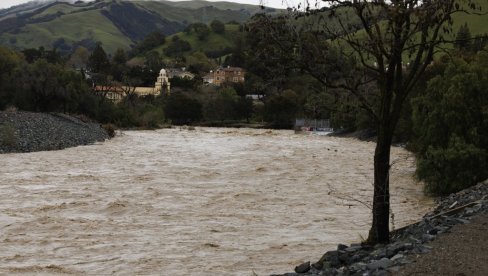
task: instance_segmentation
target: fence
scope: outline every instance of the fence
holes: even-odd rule
[[[328,119],[323,119],[319,120],[313,119],[296,119],[295,124],[295,129],[298,129],[312,131],[330,131],[334,130],[330,127],[330,120]]]

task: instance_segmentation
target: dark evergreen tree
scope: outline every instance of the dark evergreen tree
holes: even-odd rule
[[[125,65],[127,61],[127,57],[126,53],[123,49],[119,48],[118,48],[114,54],[112,60],[114,64],[123,65]]]
[[[471,49],[471,43],[472,45],[471,36],[471,32],[466,22],[465,24],[460,27],[456,36],[456,40],[455,45],[458,49],[466,51]]]
[[[202,41],[207,40],[209,33],[210,35],[210,30],[208,26],[206,24],[200,23],[194,23],[193,25],[192,23],[192,28],[196,34],[198,39]]]
[[[92,53],[88,59],[88,66],[92,72],[99,73],[107,73],[109,69],[110,65],[110,63],[106,53],[100,43],[98,43]]]
[[[224,34],[225,32],[225,24],[222,22],[218,20],[213,20],[210,24],[212,31],[218,34]]]

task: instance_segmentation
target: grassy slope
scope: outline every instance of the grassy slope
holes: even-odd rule
[[[212,2],[197,0],[190,1],[184,1],[178,2],[166,1],[163,3],[177,7],[182,7],[194,9],[197,9],[208,6],[213,6],[219,9],[225,10],[229,9],[230,10],[239,10],[244,9],[248,11],[253,14],[261,11],[260,6],[247,4],[242,4],[230,2],[220,1],[216,2]],[[256,0],[256,4],[258,3]]]
[[[238,25],[231,25],[227,24],[225,33],[222,35],[211,32],[207,40],[203,41],[198,40],[197,36],[193,33],[188,34],[181,32],[176,34],[180,39],[188,41],[192,45],[192,50],[187,53],[198,51],[206,52],[206,51],[223,49],[227,47],[231,47],[235,46],[235,40],[244,34],[238,31]],[[165,48],[167,48],[171,40],[174,35],[170,36],[166,39],[167,43],[154,49],[155,50],[162,53]]]
[[[226,10],[211,8],[206,8],[199,10],[177,6],[169,5],[165,2],[143,1],[137,1],[136,4],[148,10],[153,11],[165,18],[171,21],[181,22],[185,21],[189,23],[200,22],[207,23],[214,19],[217,19],[226,22],[233,20],[240,22],[246,21],[250,16],[237,10]]]
[[[51,7],[52,8],[47,9],[44,11],[33,16],[32,18],[38,18],[49,15],[55,14],[59,12],[61,12],[65,14],[70,14],[68,13],[74,12],[83,8],[85,7],[78,7],[64,3],[61,2],[56,5]]]
[[[35,48],[42,46],[51,45],[53,41],[59,38],[63,38],[69,42],[78,41],[86,38],[90,38],[96,41],[102,41],[104,47],[107,52],[114,52],[119,46],[128,49],[132,42],[121,33],[112,23],[112,22],[102,15],[98,9],[85,12],[70,14],[60,17],[48,22],[28,25],[22,29],[21,33],[15,35],[9,34],[3,34],[1,42],[3,43],[12,37],[17,38],[17,45],[21,45],[26,48]]]
[[[193,13],[189,10],[180,9],[176,9],[171,6],[166,5],[162,3],[156,2],[152,2],[154,1],[148,2],[143,1],[141,2],[135,2],[137,5],[142,7],[148,10],[150,10],[155,12],[161,16],[171,21],[179,21],[183,18],[187,19],[190,23],[189,19],[193,18]]]

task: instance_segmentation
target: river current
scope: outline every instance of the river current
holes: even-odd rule
[[[301,262],[318,260],[325,251],[335,249],[336,244],[358,242],[367,237],[371,218],[371,210],[374,143],[344,138],[295,134],[291,131],[203,128],[192,130],[174,128],[152,131],[127,131],[105,143],[56,151],[0,155],[0,274],[83,274],[96,275],[109,274],[138,275],[264,275],[288,272]],[[392,228],[397,228],[420,219],[432,206],[432,201],[422,194],[422,185],[412,179],[416,161],[411,154],[400,148],[392,148],[391,184],[393,220]]]

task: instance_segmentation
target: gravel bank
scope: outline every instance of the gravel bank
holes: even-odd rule
[[[486,245],[488,240],[487,228],[488,218],[488,180],[482,183],[440,200],[435,210],[425,215],[422,221],[397,230],[391,233],[391,244],[371,246],[356,244],[348,246],[339,244],[336,250],[326,252],[318,262],[312,264],[307,262],[297,266],[294,273],[287,273],[282,276],[315,275],[414,275],[484,275],[488,272]]]
[[[73,117],[62,114],[54,113],[10,112],[0,112],[0,153],[27,152],[53,150],[57,150],[75,146],[91,144],[98,141],[103,141],[109,138],[105,130],[101,128],[99,124],[93,123],[87,123]]]

